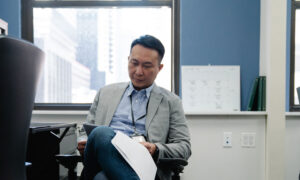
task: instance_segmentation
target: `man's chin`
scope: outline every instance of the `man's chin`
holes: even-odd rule
[[[146,88],[146,85],[139,83],[134,82],[133,85],[136,90],[140,90]]]

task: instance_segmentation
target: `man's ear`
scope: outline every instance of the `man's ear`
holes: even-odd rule
[[[161,70],[164,66],[165,65],[161,64],[159,66],[159,71],[161,71]]]

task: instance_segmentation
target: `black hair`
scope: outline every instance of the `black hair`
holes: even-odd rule
[[[139,38],[134,40],[131,45],[131,51],[133,47],[138,44],[143,46],[147,48],[153,49],[157,51],[160,57],[159,62],[160,64],[162,60],[165,52],[165,49],[163,45],[160,40],[153,36],[149,35],[145,35],[140,37]]]

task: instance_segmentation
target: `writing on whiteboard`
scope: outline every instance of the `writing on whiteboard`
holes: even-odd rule
[[[183,105],[185,112],[191,112],[195,113],[220,111],[240,111],[240,66],[182,66],[182,99]]]

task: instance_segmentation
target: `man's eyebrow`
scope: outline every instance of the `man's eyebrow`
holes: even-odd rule
[[[153,63],[149,61],[145,61],[147,62],[144,62],[141,64],[146,65],[153,65]],[[132,58],[129,60],[136,62],[140,63],[139,62],[139,60],[134,58]]]
[[[152,62],[145,62],[142,64],[150,65],[151,64],[152,66]]]
[[[129,59],[133,61],[139,61],[137,59],[133,58]]]

